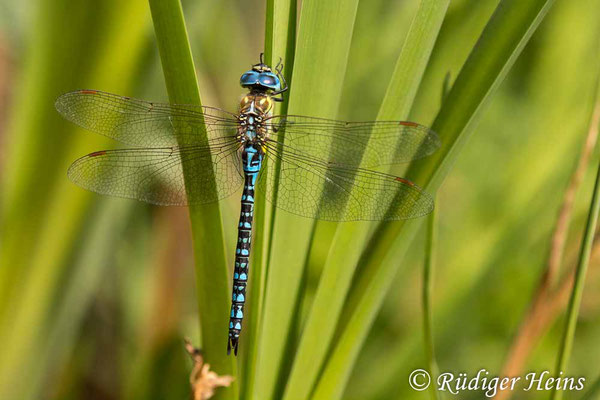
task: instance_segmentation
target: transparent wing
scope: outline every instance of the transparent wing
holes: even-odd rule
[[[326,162],[304,154],[287,146],[278,146],[273,142],[267,142],[267,160],[271,163],[276,159],[280,159],[280,170],[276,198],[273,189],[275,182],[275,174],[270,173],[260,177],[259,188],[267,191],[267,198],[277,207],[294,214],[306,217],[332,221],[387,220],[399,220],[420,217],[433,211],[433,199],[413,183],[403,178],[358,168],[350,168]]]
[[[206,142],[219,144],[225,142],[236,134],[238,123],[237,116],[220,109],[190,105],[172,105],[160,103],[153,103],[94,90],[81,90],[64,94],[57,99],[55,105],[57,110],[68,120],[86,129],[109,137],[126,144],[142,147],[165,147]],[[203,131],[202,120],[205,124],[207,133]]]
[[[424,157],[434,152],[441,145],[438,135],[427,127],[408,121],[390,121],[348,122],[293,115],[271,117],[268,123],[273,130],[283,130],[286,142],[300,152],[308,154],[316,158],[354,167],[361,165],[365,167],[371,167],[401,163]]]
[[[188,147],[109,150],[94,152],[75,161],[68,170],[68,176],[76,184],[86,189],[102,194],[135,199],[158,205],[180,205],[210,203],[229,196],[239,188],[243,181],[240,171],[237,144],[232,143],[223,146],[219,149],[199,146]],[[186,193],[182,162],[192,162],[194,166],[186,176],[188,184],[189,197]]]

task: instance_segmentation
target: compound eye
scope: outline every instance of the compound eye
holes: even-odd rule
[[[247,85],[252,85],[257,83],[258,79],[258,73],[254,71],[248,71],[241,76],[240,81],[240,82],[242,86]]]
[[[259,77],[259,82],[264,86],[269,87],[273,87],[276,83],[276,79],[274,76],[265,74],[261,74]]]

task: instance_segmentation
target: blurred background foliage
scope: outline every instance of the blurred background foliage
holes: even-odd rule
[[[55,97],[73,89],[91,88],[158,101],[167,101],[148,5],[145,1],[4,0],[0,5],[0,391],[1,399],[182,399],[188,396],[188,376],[191,366],[181,338],[199,338],[189,223],[185,208],[157,208],[127,200],[103,198],[73,186],[66,178],[65,169],[77,156],[116,145],[62,120],[53,107]],[[593,106],[600,63],[600,2],[596,0],[558,0],[503,82],[437,196],[439,229],[433,299],[435,339],[440,370],[477,372],[481,367],[499,375],[545,269],[553,230],[564,193],[581,151]],[[420,297],[423,245],[419,234],[398,273],[363,348],[343,398],[348,399],[422,399],[426,394],[412,391],[405,383],[410,370],[424,365]],[[241,92],[237,80],[263,49],[265,5],[261,0],[183,1],[203,104],[235,110]],[[339,111],[342,120],[374,120],[419,0],[375,0],[359,2]],[[439,109],[443,82],[448,72],[455,78],[499,1],[495,0],[452,0],[411,112],[411,120],[430,125]],[[569,374],[585,376],[590,383],[599,375],[600,251],[593,252]],[[564,300],[532,345],[522,370],[553,370],[566,307]],[[575,264],[595,173],[590,168],[578,193],[564,256],[565,268]],[[315,292],[333,226],[320,223],[311,248],[305,298]],[[233,254],[239,201],[234,195],[221,204],[228,257]],[[546,398],[546,393],[520,393],[517,399]],[[481,393],[469,392],[459,398],[481,398]],[[590,165],[599,161],[595,152]]]

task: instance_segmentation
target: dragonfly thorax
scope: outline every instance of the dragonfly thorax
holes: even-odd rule
[[[273,101],[270,95],[263,93],[257,93],[251,92],[243,97],[240,104],[238,139],[242,144],[250,143],[262,145],[266,139],[268,134],[268,130],[266,122],[272,114],[273,105]]]
[[[250,114],[261,115],[268,114],[272,111],[273,105],[273,101],[270,95],[263,92],[250,92],[241,99],[240,106],[240,114]]]

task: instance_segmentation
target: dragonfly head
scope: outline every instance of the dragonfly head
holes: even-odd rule
[[[281,90],[281,81],[279,77],[279,70],[277,70],[275,74],[270,67],[262,62],[262,53],[260,63],[253,65],[251,69],[242,74],[240,81],[240,85],[245,88],[261,90],[262,91],[277,91]]]
[[[255,65],[252,70],[247,71],[241,76],[240,81],[240,85],[245,88],[256,89],[267,91],[277,91],[281,89],[281,85],[279,77],[268,69],[262,72],[258,72],[260,71],[254,68],[258,67]]]

